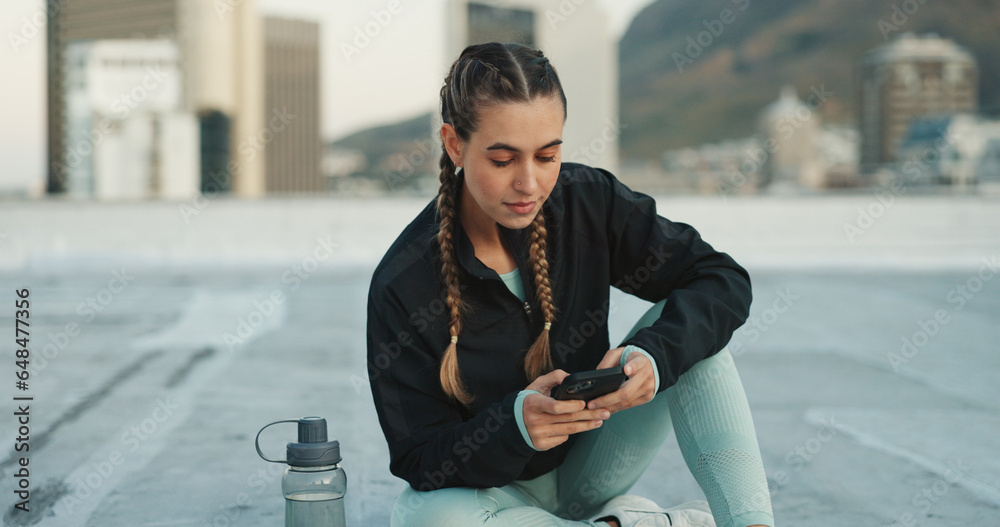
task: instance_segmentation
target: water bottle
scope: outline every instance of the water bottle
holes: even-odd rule
[[[339,441],[327,441],[327,423],[323,417],[305,417],[301,419],[276,421],[265,426],[258,432],[255,444],[259,456],[266,461],[287,464],[282,480],[282,491],[285,498],[285,527],[345,527],[344,496],[346,492],[346,474],[339,466],[341,459]],[[298,442],[287,443],[286,460],[268,459],[259,447],[259,436],[263,430],[275,424],[298,422]]]

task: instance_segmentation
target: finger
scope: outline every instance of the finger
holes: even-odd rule
[[[553,388],[561,383],[569,374],[563,370],[557,369],[535,379],[527,388],[546,396],[550,395]]]
[[[631,353],[627,358],[624,367],[625,374],[630,377],[639,372],[647,369],[651,371],[652,369],[652,364],[648,358],[642,353]]]
[[[592,410],[587,409],[571,413],[554,415],[549,416],[550,422],[557,423],[582,422],[587,421],[603,420],[609,418],[612,413],[607,409],[601,408]]]
[[[576,420],[581,421],[603,420],[610,417],[611,413],[609,409],[603,408],[591,410],[587,409],[570,415]]]
[[[563,370],[558,369],[537,378],[531,385],[538,385],[549,388],[553,387],[561,383],[569,374]]]
[[[619,363],[621,354],[625,348],[617,348],[608,351],[602,359],[595,369],[605,369],[617,366]]]
[[[570,435],[594,429],[603,425],[604,420],[596,420],[576,421],[565,423],[560,423],[552,425],[549,429],[549,434],[561,436],[562,435]]]
[[[635,399],[640,391],[646,377],[641,373],[628,379],[618,390],[592,400],[588,403],[587,408],[592,409],[607,408],[613,412],[630,406],[630,402]]]
[[[576,400],[570,400],[560,401],[547,397],[537,397],[532,403],[533,408],[537,411],[548,414],[555,415],[571,414],[583,410],[586,406],[584,401]],[[533,397],[529,394],[528,398]]]
[[[570,375],[569,373],[561,369],[555,369],[544,377],[549,377],[551,376],[555,385],[560,384],[564,379]]]
[[[606,395],[594,399],[587,404],[587,409],[607,409],[610,411],[617,411],[617,408],[623,403],[627,403],[630,398],[628,393],[624,391],[624,386],[616,391]]]

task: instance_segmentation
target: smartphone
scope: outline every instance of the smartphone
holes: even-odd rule
[[[622,366],[618,367],[574,373],[565,378],[563,382],[552,390],[551,396],[558,400],[580,400],[589,401],[617,390],[627,378]]]

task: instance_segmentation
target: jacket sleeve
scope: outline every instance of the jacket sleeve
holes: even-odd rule
[[[406,311],[391,291],[373,289],[369,292],[367,337],[369,378],[375,406],[383,433],[389,446],[391,473],[407,481],[414,490],[425,491],[457,486],[484,488],[506,485],[519,476],[535,451],[523,439],[514,416],[514,404],[519,392],[512,392],[502,400],[487,406],[477,414],[463,417],[459,404],[444,393],[439,381],[439,360],[429,350],[426,336],[410,323]]]
[[[674,385],[679,377],[697,362],[718,352],[729,342],[735,330],[747,320],[751,299],[751,288],[749,274],[727,254],[714,250],[691,225],[670,221],[658,215],[654,200],[647,195],[630,190],[610,174],[602,170],[609,180],[607,228],[612,286],[651,302],[666,301],[660,317],[649,327],[642,329],[622,344],[638,346],[654,357],[660,380],[659,391]]]

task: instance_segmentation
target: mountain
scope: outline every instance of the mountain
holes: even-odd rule
[[[995,0],[905,0],[874,2],[867,0],[783,0],[777,3],[753,0],[659,0],[646,7],[634,20],[619,44],[621,121],[628,124],[620,139],[622,159],[658,159],[662,150],[752,135],[758,112],[777,97],[783,84],[793,84],[804,100],[814,88],[833,94],[819,109],[825,121],[852,123],[856,120],[856,67],[863,53],[904,32],[924,33],[933,32],[955,41],[976,56],[980,77],[980,107],[993,114],[1000,113],[1000,3]]]
[[[393,155],[410,150],[417,141],[431,139],[431,129],[432,117],[430,113],[426,113],[404,121],[361,130],[331,143],[332,146],[363,151],[369,159],[369,164],[373,166],[380,166],[386,163]]]

